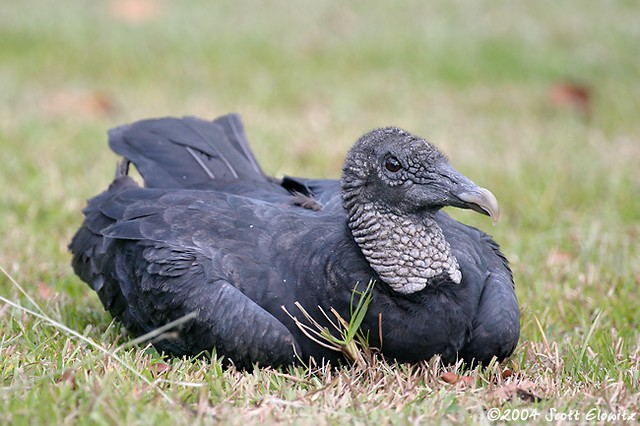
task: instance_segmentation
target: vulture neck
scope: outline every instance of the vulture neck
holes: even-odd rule
[[[422,290],[433,281],[433,278],[444,274],[454,283],[459,284],[462,278],[458,263],[439,226],[432,215],[417,216],[404,216],[382,209],[374,203],[358,203],[345,197],[345,206],[348,212],[348,223],[354,239],[372,268],[394,291],[403,294],[409,294]]]

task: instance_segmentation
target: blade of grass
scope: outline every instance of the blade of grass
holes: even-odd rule
[[[594,319],[588,331],[581,348],[580,354],[578,360],[578,365],[581,366],[583,365],[586,353],[589,343],[592,338],[599,321],[603,314],[604,310],[598,310]]]

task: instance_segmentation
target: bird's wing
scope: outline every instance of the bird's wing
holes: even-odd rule
[[[136,334],[150,331],[186,315],[193,314],[195,318],[187,322],[173,333],[167,333],[166,338],[153,343],[160,350],[179,355],[191,355],[215,349],[239,366],[247,367],[256,362],[266,365],[280,365],[295,362],[297,343],[287,328],[279,321],[225,279],[211,277],[206,264],[211,261],[203,256],[182,247],[155,245],[142,248],[140,244],[127,242],[113,252],[119,286],[127,302],[127,311],[122,315],[123,323],[144,328]],[[139,258],[133,269],[128,262],[134,256]]]
[[[217,236],[223,240],[218,244],[235,243],[241,246],[253,238],[247,230],[237,229],[231,216],[243,214],[232,208],[228,210],[225,217],[218,216],[220,227],[209,234],[197,218],[190,222],[191,215],[203,217],[211,213],[211,206],[220,205],[227,198],[241,209],[242,197],[212,193],[208,191],[178,191],[138,188],[130,178],[125,177],[116,181],[108,191],[91,200],[85,211],[85,222],[72,241],[73,265],[77,274],[94,288],[105,307],[135,335],[144,334],[191,313],[196,316],[153,343],[158,349],[177,354],[195,354],[216,347],[236,364],[245,366],[257,361],[271,365],[293,362],[297,342],[285,326],[225,278],[224,265],[236,264],[246,259],[230,259],[235,255],[242,257],[243,251],[231,246],[227,253],[213,251],[207,239]],[[200,196],[217,197],[210,205],[198,206]],[[178,224],[192,231],[176,230]]]
[[[477,311],[473,321],[470,340],[460,353],[465,360],[479,362],[486,365],[494,355],[499,361],[509,356],[514,350],[518,342],[520,326],[519,321],[519,307],[514,290],[510,272],[503,268],[490,267],[486,280],[483,283],[483,287]]]
[[[456,221],[443,212],[438,212],[437,219],[445,236],[454,251],[462,272],[463,281],[471,284],[470,291],[478,294],[478,303],[471,327],[468,341],[461,351],[461,355],[465,360],[479,362],[486,364],[494,354],[500,360],[510,355],[516,347],[519,336],[519,308],[515,292],[512,273],[507,261],[496,242],[484,232]]]
[[[211,121],[191,117],[150,119],[137,122],[112,129],[109,133],[109,144],[113,150],[135,164],[145,181],[145,186],[153,188],[186,188],[201,187],[214,180],[226,182],[237,180],[253,182],[263,182],[267,180],[249,147],[239,115],[230,114]]]

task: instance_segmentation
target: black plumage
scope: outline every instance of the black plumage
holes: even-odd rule
[[[354,288],[362,291],[374,279],[372,299],[361,327],[372,347],[378,347],[385,356],[403,362],[416,362],[440,354],[446,363],[462,358],[469,362],[488,362],[493,356],[500,360],[512,354],[519,336],[519,310],[509,265],[495,242],[482,231],[459,223],[440,210],[444,206],[469,208],[497,218],[498,206],[494,196],[456,171],[433,145],[396,127],[378,129],[361,136],[347,156],[341,181],[266,177],[252,154],[238,115],[227,115],[210,122],[194,118],[165,118],[141,121],[109,131],[109,146],[126,159],[109,188],[88,202],[84,222],[70,244],[75,272],[97,292],[104,307],[134,335],[144,334],[188,314],[196,315],[154,343],[159,350],[178,355],[198,354],[213,349],[240,366],[286,364],[311,358],[336,362],[343,354],[323,347],[306,337],[286,312],[297,314],[296,301],[323,326],[329,325],[319,309],[334,309],[345,319],[351,315]],[[125,171],[131,160],[144,178],[145,187],[140,187]]]

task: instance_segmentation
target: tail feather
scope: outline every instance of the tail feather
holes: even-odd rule
[[[218,124],[224,128],[228,138],[235,143],[231,145],[239,151],[250,164],[254,171],[261,175],[265,175],[262,170],[249,145],[240,116],[237,114],[227,114],[229,115],[221,116],[212,122]]]
[[[230,114],[208,122],[194,117],[149,119],[112,129],[109,133],[109,144],[113,150],[135,164],[143,178],[147,187],[175,189],[206,186],[207,182],[242,180],[263,181],[267,180],[249,147],[240,118],[237,114]]]

